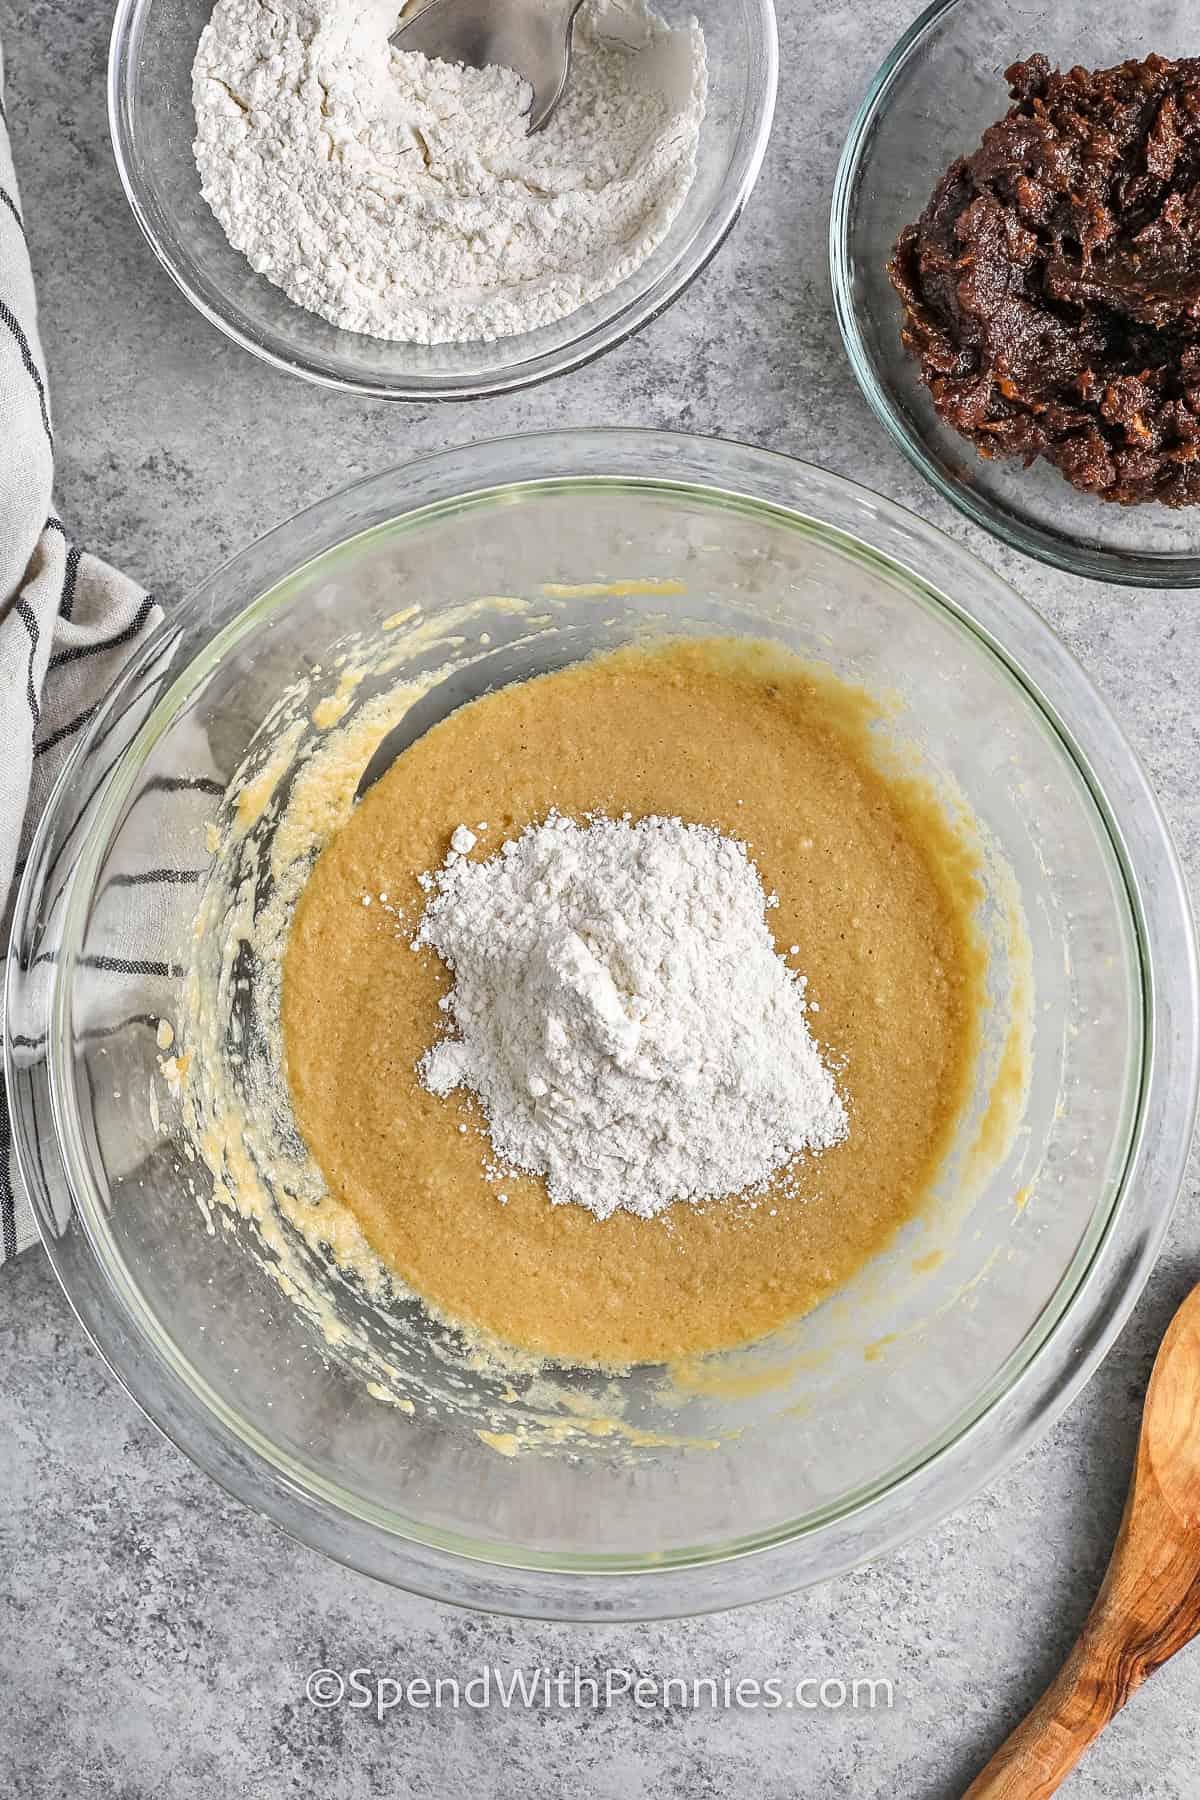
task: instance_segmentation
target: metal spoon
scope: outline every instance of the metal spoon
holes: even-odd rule
[[[390,43],[399,50],[418,52],[430,58],[476,68],[499,65],[513,70],[533,88],[527,133],[539,132],[550,119],[562,96],[569,74],[573,22],[583,0],[432,0],[391,36]]]

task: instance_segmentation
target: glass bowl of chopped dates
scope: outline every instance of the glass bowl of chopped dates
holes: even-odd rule
[[[831,224],[831,264],[839,323],[855,375],[869,402],[906,456],[944,497],[1006,545],[1081,576],[1139,586],[1200,586],[1200,31],[1194,9],[1175,0],[1135,8],[1111,3],[1045,8],[1028,0],[939,0],[912,25],[880,68],[850,132],[838,172]]]

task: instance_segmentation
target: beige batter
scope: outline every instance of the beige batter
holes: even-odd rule
[[[299,1127],[334,1196],[344,1202],[381,1258],[438,1311],[516,1346],[569,1361],[608,1363],[667,1360],[748,1342],[812,1307],[883,1247],[926,1197],[971,1088],[986,963],[974,917],[981,893],[976,859],[928,783],[883,771],[870,731],[880,709],[862,692],[784,658],[774,647],[723,640],[622,651],[485,697],[450,716],[402,754],[341,827],[316,864],[298,904],[284,963],[282,1019],[289,1085]],[[744,838],[779,908],[767,914],[777,943],[808,976],[815,1034],[830,1055],[850,1114],[848,1140],[803,1165],[766,1197],[674,1206],[649,1222],[620,1212],[602,1223],[581,1206],[551,1206],[537,1178],[505,1177],[506,1205],[484,1173],[490,1149],[469,1100],[435,1098],[418,1085],[414,1066],[438,1033],[448,976],[433,952],[408,948],[425,900],[416,876],[442,862],[455,825],[489,823],[475,855],[484,855],[554,806],[564,813],[670,813]],[[381,906],[361,901],[384,892],[406,927]]]

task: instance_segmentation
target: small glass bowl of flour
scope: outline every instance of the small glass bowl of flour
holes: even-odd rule
[[[521,111],[528,94],[512,71],[458,69],[388,47],[400,13],[395,0],[121,0],[115,21],[110,99],[114,150],[131,206],[160,261],[195,305],[226,334],[268,361],[322,384],[391,398],[475,397],[522,387],[578,366],[620,341],[670,304],[718,248],[752,190],[769,134],[776,87],[776,26],[770,0],[586,0],[576,26],[572,80],[546,131],[528,137]]]

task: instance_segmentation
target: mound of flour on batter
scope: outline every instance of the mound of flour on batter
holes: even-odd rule
[[[580,1203],[603,1219],[620,1208],[648,1219],[676,1201],[697,1201],[755,1190],[800,1153],[827,1149],[847,1135],[847,1112],[808,1028],[804,979],[776,952],[767,923],[768,899],[745,845],[712,829],[670,818],[574,820],[552,815],[484,860],[471,860],[474,836],[459,826],[444,866],[422,879],[430,897],[412,945],[432,948],[453,972],[454,984],[442,1004],[455,1031],[433,1045],[418,1067],[422,1084],[439,1096],[464,1087],[478,1095],[497,1157],[505,1165],[545,1176],[551,1201]]]

